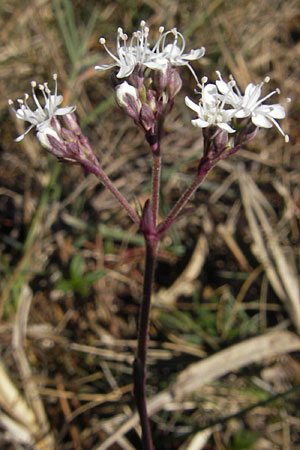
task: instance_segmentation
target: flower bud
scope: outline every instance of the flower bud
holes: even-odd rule
[[[145,130],[148,131],[151,129],[153,129],[155,125],[155,117],[153,112],[149,105],[146,103],[142,103],[142,105],[140,113],[140,122]]]
[[[169,96],[172,100],[174,98],[181,89],[182,85],[182,80],[179,73],[178,72],[175,68],[171,68],[170,73],[168,87]]]
[[[48,136],[52,136],[58,142],[62,141],[63,142],[55,130],[55,129],[50,126],[49,126],[40,131],[38,131],[36,135],[38,139],[42,146],[48,150],[52,149],[51,148],[51,144],[48,138]]]
[[[159,96],[165,90],[168,85],[170,77],[170,72],[171,68],[169,64],[163,68],[159,70],[155,70],[153,76],[153,82],[156,90]]]
[[[116,87],[116,99],[119,106],[131,117],[138,122],[141,108],[141,103],[138,96],[138,92],[136,88],[130,85],[125,81]]]
[[[142,71],[138,64],[135,69],[129,77],[129,80],[132,86],[133,86],[137,89],[139,89],[143,87],[144,83],[144,71]]]
[[[77,122],[76,117],[74,113],[70,113],[72,114],[65,114],[67,115],[63,116],[63,119],[67,128],[77,135],[80,135],[81,133],[81,129]]]

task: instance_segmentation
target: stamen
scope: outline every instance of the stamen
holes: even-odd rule
[[[32,96],[37,107],[40,112],[43,112],[43,109],[40,104],[37,97],[35,91],[35,87],[36,89],[37,83],[34,81],[31,82],[32,90]],[[39,85],[40,90],[41,89],[40,86],[42,85]]]
[[[264,101],[272,96],[277,93],[278,93],[277,90],[277,89],[273,91],[268,94],[256,103],[255,106],[256,107],[263,103]]]
[[[289,135],[286,134],[281,127],[277,121],[273,118],[269,116],[266,117],[276,126],[276,127],[279,131],[284,137],[286,143],[290,142],[289,141]]]

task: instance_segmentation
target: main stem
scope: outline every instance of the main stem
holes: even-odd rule
[[[146,397],[146,381],[147,377],[146,370],[146,362],[148,341],[151,300],[153,282],[158,244],[158,239],[155,237],[149,237],[145,235],[146,252],[145,261],[144,283],[142,303],[140,311],[138,335],[138,341],[137,354],[134,363],[134,394],[142,428],[142,440],[144,450],[153,450],[153,446],[151,434],[150,424],[147,412]]]
[[[159,148],[157,152],[153,152],[153,158],[152,179],[152,203],[153,217],[154,225],[156,225],[159,209],[160,180],[161,168],[161,157]]]

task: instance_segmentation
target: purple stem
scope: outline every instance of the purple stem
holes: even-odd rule
[[[159,211],[159,197],[160,185],[161,163],[161,157],[159,149],[157,152],[152,152],[153,154],[153,158],[152,179],[152,206],[154,225],[156,225],[158,215]]]
[[[174,222],[192,195],[196,190],[199,186],[208,173],[214,166],[218,161],[211,161],[204,157],[200,161],[196,177],[192,184],[189,186],[176,203],[164,221],[159,224],[157,231],[160,236],[165,233],[168,229]]]
[[[81,163],[87,171],[87,172],[95,174],[100,180],[103,184],[115,197],[119,202],[125,209],[134,222],[139,225],[140,223],[140,219],[138,215],[130,205],[125,198],[120,192],[113,184],[111,181],[101,168],[101,167],[94,164],[88,161],[85,161]]]
[[[142,428],[142,440],[144,450],[153,450],[153,446],[151,434],[150,424],[147,412],[146,397],[146,381],[147,377],[146,368],[146,362],[148,342],[150,312],[152,289],[153,284],[156,258],[157,250],[159,241],[156,235],[148,235],[144,232],[144,236],[146,245],[145,268],[144,276],[143,297],[140,312],[138,334],[138,341],[137,354],[134,363],[133,369],[134,385],[134,394]]]

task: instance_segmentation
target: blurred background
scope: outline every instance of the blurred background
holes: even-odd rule
[[[186,50],[206,46],[206,56],[192,65],[199,77],[205,76],[214,81],[219,69],[225,78],[232,73],[242,90],[250,82],[259,83],[268,75],[271,79],[264,92],[279,88],[282,94],[273,96],[271,103],[292,99],[282,126],[291,137],[288,145],[276,129],[260,131],[256,139],[230,159],[217,165],[193,198],[194,213],[176,223],[162,242],[159,254],[150,332],[148,396],[152,397],[170,386],[178,374],[191,364],[250,338],[267,335],[270,330],[300,332],[299,258],[300,180],[299,128],[300,100],[300,6],[298,0],[197,0],[121,0],[113,1],[30,0],[0,0],[0,278],[0,348],[1,352],[0,427],[0,448],[97,449],[134,410],[131,375],[144,264],[143,240],[135,226],[94,176],[85,174],[81,167],[59,163],[42,149],[32,131],[20,144],[13,141],[27,126],[9,111],[6,100],[20,98],[30,91],[30,80],[52,84],[52,74],[57,72],[59,89],[66,105],[77,104],[76,114],[104,169],[129,201],[136,196],[142,204],[149,195],[151,176],[151,158],[142,133],[116,106],[109,72],[96,72],[93,65],[112,62],[97,40],[104,35],[110,50],[115,51],[116,30],[120,26],[130,35],[144,18],[150,27],[150,39],[157,39],[159,26],[177,27],[186,37]],[[165,405],[152,416],[155,449],[300,449],[300,420],[299,405],[300,363],[299,354],[286,351],[220,377],[211,374],[211,383],[189,394],[183,401]],[[162,144],[163,172],[161,215],[165,216],[194,175],[202,146],[200,131],[190,125],[191,113],[184,104],[185,94],[194,99],[195,82],[189,70],[180,68],[183,84],[167,123],[167,134]],[[140,449],[136,425],[105,449]]]

